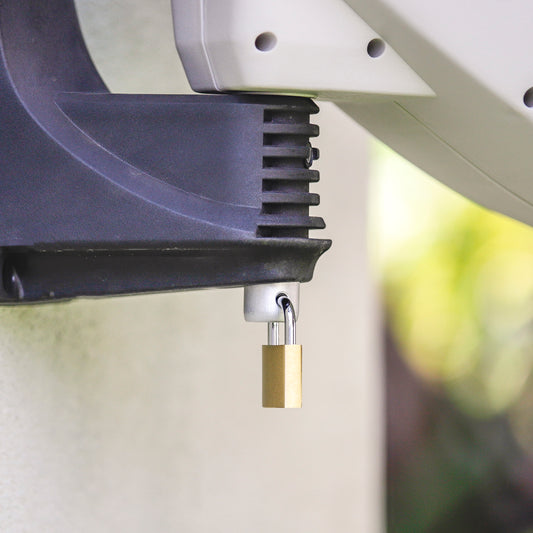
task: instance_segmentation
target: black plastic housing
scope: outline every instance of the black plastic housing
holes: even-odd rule
[[[309,207],[319,203],[318,196],[309,192],[309,183],[319,180],[318,172],[308,169],[317,154],[308,141],[319,133],[317,127],[309,123],[309,116],[319,110],[310,100],[293,97],[237,95],[119,95],[109,93],[90,60],[82,38],[72,0],[6,0],[0,3],[0,229],[1,303],[20,303],[68,298],[287,281],[309,281],[318,257],[331,245],[329,240],[308,239],[308,230],[325,227],[322,219],[309,216]]]

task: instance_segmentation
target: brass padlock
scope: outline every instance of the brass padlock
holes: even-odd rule
[[[279,344],[279,323],[269,323],[269,344],[263,346],[263,407],[286,408],[301,408],[302,404],[302,346],[295,344],[295,315],[291,301],[286,295],[280,294],[277,300],[284,313],[285,325],[285,344]]]

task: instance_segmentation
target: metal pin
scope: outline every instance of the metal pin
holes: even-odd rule
[[[280,344],[279,333],[279,322],[269,322],[268,325],[268,345],[278,345]]]

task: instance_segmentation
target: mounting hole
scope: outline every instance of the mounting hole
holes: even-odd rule
[[[265,32],[258,35],[255,40],[255,45],[256,49],[263,52],[267,52],[273,50],[277,44],[277,39],[276,35],[271,32]]]
[[[524,93],[523,100],[524,104],[528,107],[533,107],[533,87],[531,87]]]
[[[375,38],[370,41],[367,46],[367,52],[370,57],[375,58],[380,57],[385,51],[386,45],[383,40],[379,38]]]

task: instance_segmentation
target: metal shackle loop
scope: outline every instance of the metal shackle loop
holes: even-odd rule
[[[285,345],[292,345],[296,344],[296,318],[293,304],[287,295],[282,293],[277,296],[276,301],[278,305],[282,308],[284,314],[285,334]]]

